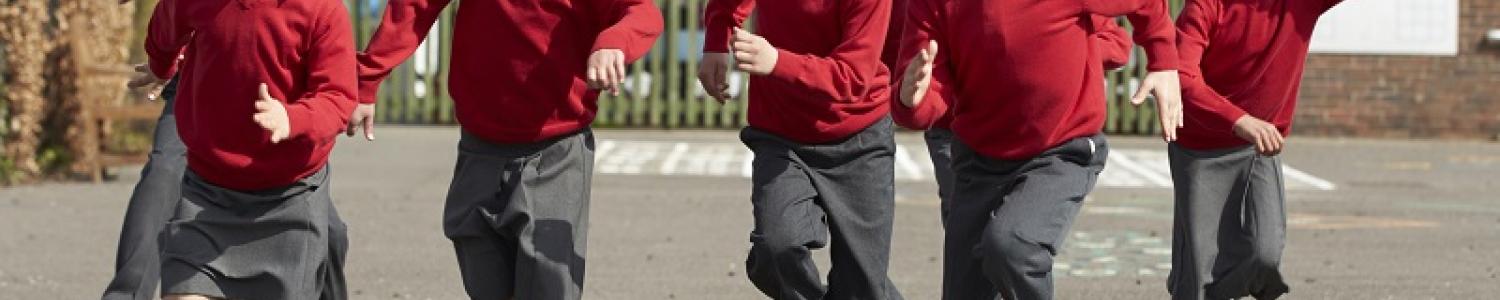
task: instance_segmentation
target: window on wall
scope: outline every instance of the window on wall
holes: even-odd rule
[[[1355,0],[1343,2],[1319,19],[1309,51],[1316,53],[1402,55],[1423,55],[1452,56],[1458,54],[1459,42],[1459,0]]]

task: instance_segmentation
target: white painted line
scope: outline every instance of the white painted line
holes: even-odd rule
[[[736,162],[735,149],[721,146],[711,148],[710,157],[707,164],[707,172],[709,175],[720,176],[728,175],[728,168]]]
[[[1142,178],[1146,179],[1150,183],[1160,187],[1172,187],[1172,181],[1168,178],[1147,168],[1139,163],[1127,158],[1127,155],[1109,155],[1109,163],[1120,166],[1126,170],[1137,175]]]
[[[754,155],[753,151],[745,148],[742,161],[741,176],[744,178],[751,178],[753,173],[752,163]]]
[[[909,155],[909,152],[905,146],[897,145],[895,155],[896,167],[897,171],[904,171],[908,178],[912,180],[919,180],[923,178],[922,170]]]
[[[665,158],[660,168],[661,174],[670,175],[676,174],[676,169],[684,154],[689,150],[690,146],[686,143],[679,142],[675,144],[671,152]]]
[[[1296,169],[1283,165],[1283,173],[1288,177],[1308,184],[1320,190],[1327,191],[1331,191],[1336,189],[1336,185],[1333,183],[1311,175]]]
[[[595,152],[594,161],[596,165],[606,157],[616,146],[616,142],[612,140],[603,140],[599,142],[597,150]]]

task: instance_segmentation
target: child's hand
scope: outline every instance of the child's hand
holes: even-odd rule
[[[730,57],[728,53],[703,53],[698,72],[698,78],[706,93],[722,104],[731,98],[728,92],[727,76],[730,65]]]
[[[371,103],[369,104],[358,104],[352,114],[348,122],[346,130],[346,135],[352,137],[359,128],[362,128],[364,132],[364,138],[368,141],[373,141],[375,138],[373,133],[375,113],[375,104]]]
[[[620,95],[619,94],[620,85],[624,82],[626,76],[625,69],[625,57],[623,51],[618,49],[600,49],[591,54],[587,63],[587,81],[589,88],[604,90],[616,96]]]
[[[154,75],[146,64],[137,64],[134,68],[135,73],[127,83],[127,87],[141,92],[146,93],[146,97],[148,101],[153,101],[157,100],[167,81],[166,79],[158,78]]]
[[[1265,156],[1275,156],[1283,149],[1284,139],[1279,130],[1274,125],[1249,115],[1244,115],[1236,121],[1233,128],[1235,135],[1254,144],[1258,153]]]
[[[920,51],[918,55],[912,58],[904,72],[900,88],[900,102],[907,107],[915,108],[921,103],[928,91],[932,78],[932,72],[936,55],[939,47],[935,41],[929,41],[928,46]]]
[[[732,38],[731,49],[737,62],[735,67],[739,70],[755,75],[769,75],[777,64],[779,54],[778,50],[762,37],[740,28],[736,27]]]
[[[270,139],[272,143],[278,143],[288,138],[290,133],[289,119],[286,111],[281,101],[270,96],[267,85],[263,83],[259,87],[259,100],[255,101],[255,106],[257,113],[252,116],[256,123],[263,128],[271,132]]]
[[[1161,71],[1151,72],[1142,80],[1141,85],[1131,100],[1132,104],[1139,105],[1144,103],[1148,95],[1155,95],[1157,110],[1164,141],[1171,142],[1177,140],[1176,129],[1183,127],[1183,120],[1181,96],[1181,88],[1178,73],[1174,71]]]

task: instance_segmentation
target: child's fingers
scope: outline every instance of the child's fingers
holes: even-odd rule
[[[924,55],[927,55],[928,60],[930,61],[934,60],[935,56],[938,51],[938,45],[935,40],[929,40],[928,47],[924,50]]]
[[[1151,81],[1143,81],[1141,86],[1139,88],[1134,94],[1131,99],[1131,103],[1134,105],[1140,105],[1144,103],[1149,93],[1153,90]]]
[[[258,88],[259,92],[260,99],[274,99],[269,93],[267,84],[263,83],[261,83]]]
[[[750,52],[755,50],[752,43],[748,41],[736,41],[731,44],[735,52]]]
[[[366,117],[363,121],[363,128],[365,135],[366,141],[372,141],[375,139],[374,130],[375,126],[373,117]]]
[[[258,101],[254,102],[254,107],[257,111],[262,113],[270,109],[270,105],[272,105],[265,99],[263,99]]]

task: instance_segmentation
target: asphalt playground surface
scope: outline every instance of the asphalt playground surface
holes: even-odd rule
[[[1500,143],[1469,141],[1410,141],[1292,138],[1283,156],[1288,168],[1289,241],[1282,268],[1293,290],[1285,299],[1500,299],[1500,167]],[[734,131],[661,131],[599,130],[585,294],[586,299],[763,299],[743,275],[750,223],[749,182],[743,176],[745,153]],[[379,127],[377,142],[343,139],[332,159],[335,204],[350,227],[352,245],[347,273],[353,299],[464,299],[452,248],[441,234],[440,213],[456,155],[456,127]],[[1165,169],[1164,143],[1145,137],[1111,137],[1112,146],[1120,158],[1112,158],[1055,265],[1059,299],[1166,299],[1164,279],[1170,267],[1171,192]],[[120,224],[139,166],[116,169],[119,179],[102,184],[56,183],[0,188],[0,299],[86,299],[98,297],[110,276]],[[897,213],[890,275],[907,299],[939,299],[942,229],[938,221],[938,201],[920,134],[898,134],[903,154],[897,156]]]

